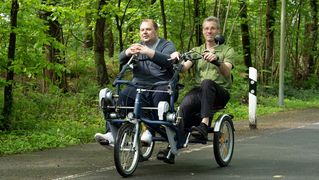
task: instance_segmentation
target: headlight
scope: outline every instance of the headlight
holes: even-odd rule
[[[169,103],[165,101],[160,101],[158,104],[158,114],[159,120],[164,120],[164,118],[167,111],[168,113],[169,107]]]
[[[171,122],[175,123],[176,118],[176,114],[174,113],[167,113],[166,116],[166,120]]]
[[[110,89],[106,88],[105,88],[101,90],[100,89],[99,96],[99,105],[101,108],[105,108],[110,105],[113,105],[113,93]]]

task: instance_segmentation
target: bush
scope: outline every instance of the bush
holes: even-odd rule
[[[17,96],[21,93],[15,93],[15,100],[12,125],[12,130],[8,132],[0,132],[0,140],[1,144],[0,149],[0,155],[25,152],[50,148],[63,147],[70,145],[91,142],[95,133],[103,131],[104,127],[104,121],[102,118],[98,108],[97,97],[98,92],[95,93],[95,97],[89,96],[85,93],[67,94],[44,94],[32,92],[29,92],[23,96]]]

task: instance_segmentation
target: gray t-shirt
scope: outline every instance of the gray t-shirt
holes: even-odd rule
[[[158,43],[155,49],[155,54],[153,58],[151,60],[148,56],[141,54],[140,53],[137,57],[138,61],[134,64],[133,73],[133,82],[142,83],[140,84],[147,83],[147,84],[154,83],[160,81],[166,81],[170,79],[173,75],[174,74],[173,70],[173,66],[172,62],[168,60],[170,58],[170,54],[176,51],[175,47],[173,43],[167,40],[163,39],[160,38]],[[131,57],[126,56],[125,51],[125,50],[120,53],[119,59],[121,65],[125,64],[130,58]],[[144,44],[142,41],[140,44]]]

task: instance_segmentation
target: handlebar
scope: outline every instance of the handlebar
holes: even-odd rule
[[[194,51],[190,51],[185,53],[184,53],[179,56],[179,58],[175,57],[177,58],[171,59],[167,59],[175,62],[182,61],[193,60],[197,60],[202,59],[202,54],[198,52]],[[191,56],[192,54],[194,55],[194,54],[198,56],[193,57],[195,56]]]
[[[193,60],[198,60],[203,58],[203,56],[201,53],[194,51],[191,51],[181,54],[178,62],[177,58],[173,59],[169,59],[167,60],[172,60],[176,62],[177,65],[174,68],[175,72],[172,78],[168,81],[162,81],[151,84],[137,84],[130,81],[125,80],[121,80],[124,75],[125,72],[132,63],[136,60],[136,56],[135,55],[131,56],[131,57],[127,63],[125,64],[120,72],[116,77],[112,85],[114,86],[124,84],[137,87],[142,86],[147,86],[151,87],[154,86],[167,85],[175,83],[175,85],[178,80],[178,76],[179,74],[183,68],[183,64],[181,63],[182,61]],[[218,46],[224,43],[224,37],[220,35],[216,35],[214,39],[216,44],[218,44],[215,46]],[[218,62],[219,58],[217,55],[217,61],[216,61],[211,62],[217,66],[220,66],[220,63]]]
[[[184,64],[180,63],[174,66],[174,71],[175,71],[171,79],[166,81],[161,81],[154,83],[138,83],[127,80],[122,80],[122,78],[124,75],[130,64],[136,60],[136,56],[132,56],[128,62],[123,66],[121,71],[120,72],[116,77],[112,85],[115,86],[119,85],[118,86],[123,84],[135,87],[137,88],[142,87],[153,87],[157,86],[168,85],[172,86],[177,84],[178,78],[178,76],[181,71],[183,67],[183,65]]]
[[[121,85],[123,84],[135,87],[148,87],[157,86],[166,85],[170,84],[170,81],[161,81],[154,83],[136,83],[128,80],[124,80],[116,79],[113,84],[117,85]]]
[[[191,60],[189,59],[194,60],[198,60],[203,58],[203,54],[195,51],[190,51],[185,53],[184,53],[180,55],[179,60]],[[218,35],[215,36],[214,39],[216,45],[214,46],[216,47],[220,45],[224,44],[225,41],[224,36],[218,34]],[[174,60],[176,63],[177,58],[173,58],[175,59],[171,59],[169,60]],[[210,51],[206,50],[203,52],[206,53]],[[217,56],[216,63],[219,59],[219,57]],[[195,55],[195,57],[193,56],[191,56],[191,54]],[[212,62],[212,63],[216,65],[215,62]]]
[[[117,83],[116,82],[120,80],[121,80],[124,75],[124,74],[128,68],[131,63],[132,65],[133,60],[134,62],[136,57],[135,55],[132,55],[128,62],[124,65],[119,73],[116,77],[112,85],[115,86],[116,86]]]

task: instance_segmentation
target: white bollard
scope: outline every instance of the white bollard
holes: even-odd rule
[[[250,129],[256,129],[257,127],[256,111],[257,107],[257,71],[255,68],[251,67],[249,67],[249,125]]]

